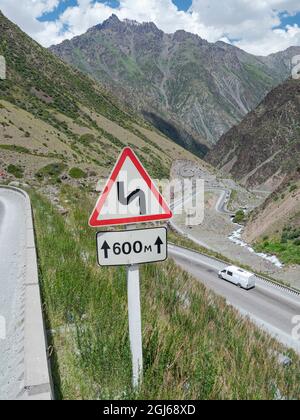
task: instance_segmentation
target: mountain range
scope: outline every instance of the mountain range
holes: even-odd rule
[[[242,120],[245,115],[257,106],[271,89],[289,77],[291,70],[291,58],[300,53],[300,47],[293,47],[283,52],[265,57],[256,57],[224,42],[210,43],[196,35],[180,30],[172,34],[167,34],[156,27],[154,23],[139,23],[128,20],[121,21],[113,14],[108,20],[88,30],[85,34],[51,47],[51,51],[70,64],[104,84],[109,91],[115,94],[136,111],[175,141],[202,157],[218,140],[227,131]]]
[[[184,107],[196,100],[198,94],[202,104],[202,111],[216,121],[218,112],[217,102],[226,96],[224,90],[210,90],[214,85],[207,69],[207,79],[196,80],[187,63],[185,80],[183,57],[184,51],[181,42],[197,42],[218,65],[219,72],[225,81],[229,64],[235,68],[235,86],[242,83],[249,88],[249,97],[257,95],[252,104],[253,108],[242,121],[229,129],[215,146],[186,124],[181,128],[180,118],[173,115],[163,117],[162,108],[165,100],[157,103],[151,112],[168,123],[163,127],[157,124],[157,118],[147,118],[153,121],[156,127],[145,121],[146,109],[132,106],[136,98],[134,83],[129,96],[125,84],[117,100],[113,94],[114,90],[108,81],[105,87],[91,77],[69,65],[35,42],[0,13],[0,54],[5,57],[7,64],[7,79],[0,82],[0,177],[6,171],[9,177],[23,178],[38,186],[59,183],[63,179],[74,179],[82,185],[94,185],[99,177],[108,175],[108,170],[124,146],[131,145],[154,177],[168,178],[173,161],[179,159],[196,161],[200,165],[206,165],[194,155],[171,140],[161,131],[171,134],[172,139],[201,155],[205,153],[208,164],[212,164],[226,176],[231,176],[249,188],[267,188],[272,194],[264,204],[253,213],[246,229],[247,239],[253,241],[267,232],[283,229],[288,220],[291,226],[300,226],[299,190],[300,179],[300,81],[290,79],[271,90],[263,100],[255,107],[258,97],[289,72],[290,56],[297,52],[297,47],[263,58],[256,58],[224,43],[210,44],[193,35],[180,31],[173,35],[162,34],[153,24],[141,24],[120,21],[113,17],[98,27],[91,29],[87,34],[110,32],[113,41],[116,31],[115,26],[124,28],[125,33],[139,33],[139,43],[144,39],[144,49],[149,48],[149,39],[140,34],[156,32],[159,38],[173,40],[177,38],[179,55],[177,64],[187,88],[192,77],[194,89],[181,93],[187,100]],[[240,74],[241,65],[249,60],[260,65],[260,71],[253,80],[244,69]],[[149,106],[148,98],[155,83],[148,85],[149,89],[143,101],[143,84],[141,80],[140,105]],[[83,36],[62,45],[69,46],[76,42],[80,44]],[[209,59],[203,60],[200,66],[208,68]],[[176,79],[176,73],[176,70],[166,86]],[[131,104],[127,106],[123,102],[123,94]],[[272,67],[276,68],[277,77],[272,76]],[[240,113],[229,125],[242,118]],[[195,46],[185,52],[189,57]],[[233,105],[233,96],[229,101],[225,103]],[[220,62],[215,55],[221,53]],[[230,108],[224,105],[223,113]],[[115,59],[121,58],[116,52]],[[227,66],[222,66],[226,58]],[[176,59],[171,67],[176,66]],[[191,143],[186,143],[187,137]]]
[[[0,55],[5,56],[7,67],[7,80],[0,80],[0,175],[4,172],[11,176],[25,179],[38,185],[60,182],[61,176],[77,178],[84,184],[87,177],[95,185],[100,176],[107,176],[109,169],[124,146],[132,146],[141,160],[149,169],[152,176],[168,179],[172,162],[178,158],[197,160],[195,156],[178,146],[145,121],[137,116],[120,103],[97,82],[61,61],[57,57],[34,41],[11,22],[0,11]]]

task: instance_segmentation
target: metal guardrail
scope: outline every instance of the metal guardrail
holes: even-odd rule
[[[300,296],[300,291],[294,288],[280,283],[275,280],[270,279],[254,272],[253,272],[258,279],[266,283],[267,284],[277,288],[278,289],[283,290],[295,296]],[[175,246],[178,248],[184,249],[198,254],[206,257],[212,260],[214,260],[223,264],[228,265],[230,262],[221,259],[210,255],[200,251],[179,245],[176,244],[172,242],[168,242],[168,244]]]

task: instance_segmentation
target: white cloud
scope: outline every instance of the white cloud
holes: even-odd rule
[[[166,32],[171,33],[179,29],[183,29],[195,33],[212,42],[222,39],[229,40],[236,45],[251,53],[264,55],[285,49],[292,45],[300,45],[300,28],[296,25],[287,27],[283,29],[275,29],[280,25],[279,12],[286,12],[292,15],[300,10],[299,0],[224,0],[221,4],[220,0],[194,0],[191,9],[187,12],[179,11],[171,0],[121,0],[119,9],[114,9],[103,3],[94,3],[90,0],[78,0],[78,6],[70,7],[54,22],[39,22],[36,18],[56,7],[60,0],[24,0],[20,2],[9,0],[0,0],[0,7],[4,13],[30,35],[45,46],[57,43],[65,39],[84,33],[89,27],[102,22],[114,12],[121,19],[127,18],[139,21],[152,21],[160,28]]]
[[[220,37],[225,37],[232,40],[234,44],[251,53],[265,55],[285,49],[292,45],[300,45],[300,28],[297,26],[288,26],[283,29],[276,29],[280,24],[279,13],[286,12],[291,15],[295,14],[300,8],[299,0],[227,0],[223,2],[221,8],[219,0],[193,0],[192,12],[199,14],[199,20],[206,26],[211,25]]]

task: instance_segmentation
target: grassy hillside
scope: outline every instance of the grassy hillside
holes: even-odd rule
[[[0,171],[10,179],[15,174],[34,183],[37,175],[43,173],[38,179],[39,183],[44,179],[56,182],[63,176],[69,176],[69,169],[79,169],[85,173],[87,179],[95,185],[96,180],[109,169],[124,145],[131,145],[152,174],[157,177],[168,177],[171,164],[175,158],[185,157],[191,159],[197,159],[174,143],[156,132],[151,126],[127,111],[96,82],[65,64],[31,39],[2,15],[0,11],[0,54],[5,57],[7,64],[7,80],[0,80]],[[16,167],[12,172],[8,168],[11,163]],[[52,165],[59,169],[53,170]]]
[[[132,145],[153,176],[168,176],[171,163],[176,159],[198,159],[155,131],[151,127],[127,112],[97,84],[64,64],[29,38],[0,14],[0,53],[7,58],[8,78],[0,83],[0,177],[6,182],[17,179],[28,184],[33,204],[43,305],[47,328],[56,399],[126,398],[235,398],[274,399],[281,395],[287,398],[299,398],[299,359],[295,354],[288,352],[294,363],[286,369],[279,365],[275,351],[287,352],[247,321],[241,319],[236,312],[169,261],[159,265],[148,265],[142,268],[142,293],[145,382],[139,393],[135,396],[131,387],[131,366],[128,336],[125,269],[101,269],[96,265],[95,234],[86,224],[96,198],[92,190],[100,176],[108,174],[116,157],[124,145]]]
[[[278,256],[283,263],[288,264],[300,264],[300,173],[287,179],[279,188],[275,190],[262,206],[255,210],[251,213],[245,231],[245,236],[248,241],[254,243],[256,249],[260,252],[264,252]]]
[[[125,269],[98,268],[96,264],[94,233],[87,225],[87,218],[92,205],[88,196],[81,190],[63,187],[58,199],[68,210],[67,218],[62,217],[46,199],[36,193],[32,193],[39,251],[40,276],[42,284],[44,306],[51,347],[51,358],[57,399],[85,399],[104,398],[127,399],[131,398],[154,399],[271,399],[281,397],[300,399],[299,383],[300,375],[298,356],[288,352],[294,363],[287,369],[279,365],[275,352],[284,350],[250,323],[242,318],[221,299],[217,297],[169,261],[162,264],[150,264],[142,267],[141,282],[145,379],[141,391],[134,395],[131,385],[131,366],[128,333],[126,283]]]

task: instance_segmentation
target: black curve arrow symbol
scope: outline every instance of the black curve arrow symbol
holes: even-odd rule
[[[141,189],[137,189],[135,190],[126,197],[125,194],[125,189],[124,182],[117,182],[118,198],[119,202],[123,205],[127,205],[127,206],[133,201],[138,198],[139,199],[140,215],[145,215],[146,213],[146,201],[145,194]]]

